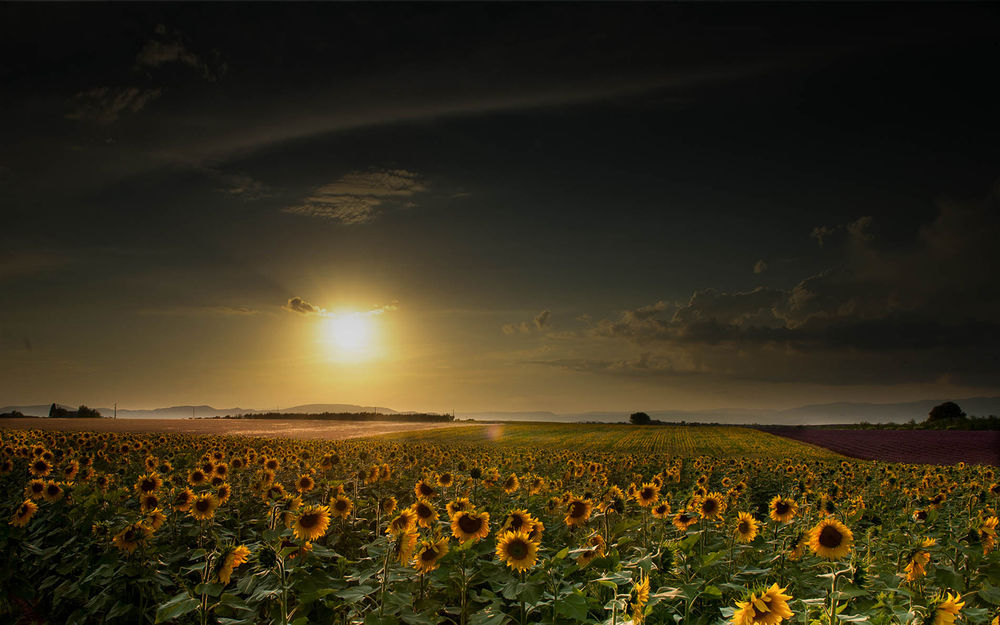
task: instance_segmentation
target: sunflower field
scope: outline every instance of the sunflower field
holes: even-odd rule
[[[899,624],[1000,623],[1000,550],[996,549],[1000,486],[993,466],[890,464],[847,459],[821,449],[741,428],[524,425],[451,428],[368,439],[318,441],[209,436],[0,430],[0,623],[90,623],[456,625],[597,624]]]

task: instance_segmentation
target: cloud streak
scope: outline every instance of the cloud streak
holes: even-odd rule
[[[384,170],[355,171],[344,175],[332,183],[317,188],[299,204],[284,208],[284,212],[325,219],[346,225],[356,225],[370,222],[377,218],[384,208],[403,204],[405,199],[428,189],[415,173],[405,170]]]

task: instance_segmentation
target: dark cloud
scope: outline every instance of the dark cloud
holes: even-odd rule
[[[834,229],[825,229],[824,237],[836,230],[844,234],[841,265],[803,280],[788,290],[762,287],[740,292],[725,292],[712,289],[697,290],[688,301],[673,306],[662,302],[621,313],[617,319],[604,319],[589,325],[588,336],[623,340],[653,350],[653,362],[659,353],[683,352],[712,372],[728,376],[836,383],[859,383],[872,374],[871,362],[891,371],[880,374],[880,381],[934,380],[944,376],[968,380],[983,380],[1000,373],[1000,361],[994,355],[1000,347],[1000,297],[995,288],[995,275],[1000,269],[1000,253],[992,240],[1000,226],[995,198],[982,205],[943,203],[935,219],[921,227],[915,239],[902,246],[887,244],[876,236],[877,225],[871,217],[864,217]],[[606,362],[589,361],[569,367],[612,370]],[[673,367],[651,367],[669,374]],[[619,365],[615,371],[632,371]]]
[[[158,88],[150,89],[135,87],[100,87],[77,93],[67,103],[71,110],[66,114],[67,118],[107,125],[117,121],[120,115],[125,112],[136,113],[161,95],[162,90]]]
[[[547,309],[542,311],[534,318],[534,322],[537,329],[542,330],[549,326],[551,321],[551,312]]]
[[[288,311],[306,315],[320,315],[324,313],[323,309],[313,305],[308,302],[301,297],[296,296],[289,299],[283,309]]]

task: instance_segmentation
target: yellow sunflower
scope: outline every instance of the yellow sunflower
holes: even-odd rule
[[[698,518],[688,513],[687,510],[680,510],[674,517],[673,524],[679,531],[686,532],[690,526],[698,523]]]
[[[508,531],[500,535],[497,540],[496,555],[514,570],[523,571],[530,569],[536,563],[539,544],[531,540],[528,534],[524,532],[514,532]]]
[[[639,581],[634,583],[633,590],[636,596],[635,600],[632,604],[632,619],[635,624],[640,624],[644,621],[645,615],[644,610],[645,606],[648,601],[650,592],[650,580],[648,574],[641,577]]]
[[[915,549],[910,555],[908,565],[903,569],[906,573],[906,581],[911,583],[925,576],[926,572],[925,567],[930,563],[930,554],[926,549],[931,547],[937,542],[932,538],[928,538],[923,541],[918,549]]]
[[[397,534],[391,539],[390,548],[395,559],[400,564],[405,564],[411,560],[418,538],[418,533],[415,529],[411,528]]]
[[[381,500],[380,505],[381,514],[386,515],[392,514],[396,509],[397,505],[397,501],[395,497],[391,496]]]
[[[750,594],[746,600],[736,604],[738,609],[733,616],[732,625],[778,625],[783,619],[791,618],[793,614],[787,603],[792,597],[786,594],[786,588],[780,588],[776,583],[766,590]]]
[[[997,540],[997,528],[1000,521],[997,516],[991,516],[984,520],[978,529],[978,531],[983,547],[983,552],[986,556],[995,548]]]
[[[569,526],[581,526],[586,523],[590,516],[592,511],[592,503],[588,500],[577,497],[573,497],[567,502],[566,507],[567,513],[564,518],[565,523]]]
[[[604,556],[606,551],[606,542],[600,534],[595,534],[586,542],[590,548],[578,555],[575,561],[578,567],[583,567],[590,563],[593,559]]]
[[[717,492],[711,492],[697,499],[697,510],[702,518],[709,519],[719,518],[726,509],[725,501],[721,493]]]
[[[421,527],[429,528],[434,525],[438,518],[438,513],[434,508],[432,504],[425,500],[419,500],[412,505],[411,508],[415,515],[417,521]]]
[[[770,511],[769,514],[770,518],[776,522],[784,523],[788,523],[793,520],[797,512],[797,503],[792,499],[784,498],[780,496],[775,496],[771,501],[769,507]]]
[[[515,532],[522,531],[529,534],[537,521],[526,509],[511,510],[506,517],[500,529],[500,533],[511,531]]]
[[[193,486],[200,486],[206,483],[209,479],[207,475],[200,469],[194,469],[189,473],[188,480],[189,484]]]
[[[134,552],[136,548],[146,541],[152,533],[151,529],[141,523],[137,522],[125,527],[124,529],[113,537],[113,544],[122,551],[130,554]]]
[[[951,625],[954,623],[965,603],[961,601],[961,595],[957,594],[954,596],[949,592],[946,597],[938,596],[932,604],[933,616],[933,620],[932,625]]]
[[[464,497],[462,497],[454,500],[446,505],[446,509],[449,517],[453,517],[459,512],[472,510],[474,507],[469,499]]]
[[[183,489],[185,490],[177,491],[174,495],[172,505],[175,510],[183,512],[188,511],[195,497],[195,493],[188,488]]]
[[[669,504],[665,501],[654,506],[652,510],[653,517],[660,519],[664,519],[668,518],[671,512],[671,508]]]
[[[516,491],[520,487],[520,482],[516,474],[512,473],[504,480],[502,486],[505,493],[510,494]]]
[[[25,488],[26,494],[30,499],[37,500],[44,498],[45,482],[40,479],[32,479]]]
[[[224,482],[218,485],[216,489],[215,494],[220,504],[224,504],[230,499],[232,492],[231,488],[229,484]]]
[[[45,488],[43,492],[43,497],[46,502],[54,502],[59,500],[64,496],[64,492],[60,485],[53,480],[49,480],[45,485]]]
[[[329,507],[333,516],[344,519],[349,518],[353,509],[353,503],[349,498],[344,495],[337,495],[331,502]]]
[[[189,509],[191,516],[200,521],[204,521],[212,518],[219,504],[215,496],[211,494],[199,494],[192,501]]]
[[[477,513],[467,510],[459,512],[452,517],[451,527],[453,536],[461,542],[485,538],[489,532],[489,520],[490,516],[488,512]]]
[[[758,531],[758,523],[751,514],[741,511],[738,515],[735,531],[735,538],[738,542],[745,543],[751,543],[757,535]]]
[[[140,496],[140,508],[143,513],[148,512],[159,507],[159,498],[155,493],[149,492]]]
[[[221,564],[218,570],[218,577],[220,582],[224,584],[229,583],[234,569],[246,562],[250,554],[249,550],[246,546],[240,545],[229,549],[221,560]]]
[[[10,522],[10,524],[16,527],[23,527],[27,525],[38,510],[38,506],[32,500],[28,499],[20,504],[16,510]]]
[[[636,489],[634,497],[637,503],[642,507],[648,507],[655,503],[659,497],[660,487],[653,483],[649,482]]]
[[[809,532],[809,546],[816,555],[829,560],[834,560],[842,558],[850,552],[853,541],[853,535],[850,529],[836,519],[828,518],[821,521]]]
[[[449,551],[447,536],[437,540],[438,541],[430,540],[422,542],[420,547],[414,557],[413,565],[421,574],[428,573],[438,568],[440,559]]]
[[[429,499],[434,497],[437,495],[437,491],[427,479],[422,479],[415,484],[414,491],[415,494],[418,499]]]
[[[162,479],[154,472],[139,477],[134,486],[136,492],[142,494],[151,493],[159,489],[162,484]]]
[[[163,511],[158,508],[154,508],[147,513],[146,523],[150,528],[154,532],[160,529],[166,521],[167,518]]]
[[[310,506],[304,507],[296,517],[292,528],[295,535],[298,539],[313,541],[325,534],[329,526],[330,520],[330,510],[328,506]]]
[[[386,532],[388,534],[397,535],[413,529],[417,522],[417,514],[410,508],[405,508],[393,520],[389,522]]]
[[[29,468],[29,472],[35,477],[44,477],[48,476],[52,469],[52,464],[41,458],[37,458],[30,463]]]
[[[307,474],[302,474],[298,479],[296,483],[296,490],[301,493],[305,493],[313,489],[315,483],[311,476]]]

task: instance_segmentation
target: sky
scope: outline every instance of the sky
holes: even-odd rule
[[[424,411],[554,411],[770,408],[836,401],[888,402],[1000,394],[1000,120],[993,95],[1000,52],[1000,8],[989,4],[600,4],[202,4],[3,4],[0,11],[0,405],[59,403],[138,408],[191,404],[264,409],[310,403],[352,403]]]

